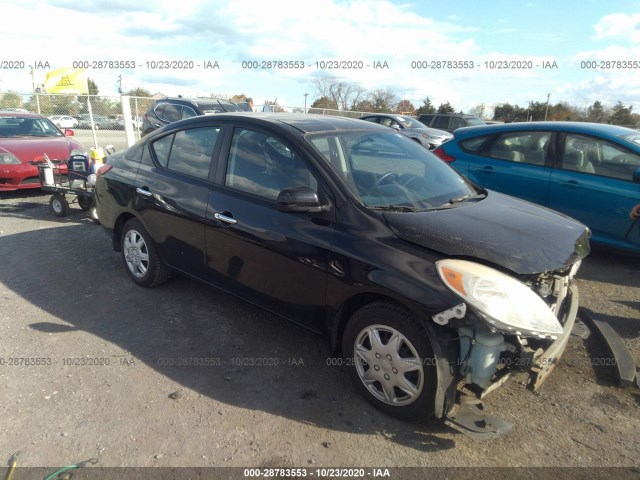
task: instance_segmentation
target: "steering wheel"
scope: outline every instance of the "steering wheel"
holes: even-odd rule
[[[384,182],[389,179],[396,181],[399,177],[397,173],[393,171],[389,171],[385,173],[375,182],[375,183],[372,188],[375,188],[379,186]]]

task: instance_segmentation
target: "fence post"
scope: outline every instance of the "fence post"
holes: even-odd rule
[[[121,95],[121,105],[124,123],[124,128],[126,136],[127,141],[127,145],[130,146],[134,144],[135,140],[132,123],[132,117],[130,103],[130,97]]]

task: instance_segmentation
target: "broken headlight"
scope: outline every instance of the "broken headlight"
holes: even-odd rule
[[[555,336],[563,332],[561,325],[545,302],[525,284],[514,278],[490,267],[470,261],[451,259],[436,261],[438,274],[445,285],[477,310],[491,327],[509,334],[542,337]]]

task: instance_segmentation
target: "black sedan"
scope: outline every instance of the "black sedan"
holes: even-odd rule
[[[469,384],[480,394],[497,386],[511,368],[530,370],[533,388],[542,382],[564,349],[576,315],[577,294],[573,279],[583,257],[588,253],[589,229],[574,220],[531,204],[474,186],[420,145],[387,127],[354,119],[309,115],[235,113],[189,118],[155,131],[125,151],[110,156],[97,175],[97,212],[134,283],[148,287],[161,284],[174,272],[184,273],[248,300],[297,323],[326,335],[338,357],[336,361],[349,369],[359,390],[379,409],[403,419],[416,419],[435,414],[459,430],[476,435],[502,434],[509,427],[493,418],[479,431],[464,410],[476,408],[473,403],[455,404],[459,387]]]

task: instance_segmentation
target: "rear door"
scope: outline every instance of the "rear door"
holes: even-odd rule
[[[222,155],[227,158],[226,165],[219,166],[216,184],[209,199],[207,214],[206,244],[208,277],[209,281],[253,302],[311,328],[317,329],[326,303],[327,261],[334,233],[334,210],[317,214],[283,212],[278,210],[276,199],[281,190],[288,187],[303,186],[317,191],[323,203],[331,203],[328,193],[311,165],[299,149],[279,136],[267,131],[236,127]]]
[[[630,212],[635,205],[640,204],[640,183],[633,182],[633,174],[640,166],[640,155],[621,145],[602,138],[570,133],[560,135],[559,168],[554,170],[551,177],[548,206],[575,218],[583,222],[593,230],[593,239],[618,247],[640,249],[640,226],[633,227]]]
[[[481,186],[514,196],[543,205],[547,203],[549,184],[552,171],[550,157],[550,152],[553,136],[550,131],[520,131],[500,133],[481,147],[480,151],[469,157],[469,163],[467,169],[467,176],[473,181]]]
[[[136,179],[136,207],[142,220],[157,246],[160,257],[172,267],[202,278],[205,264],[205,232],[206,212],[212,183],[209,179],[213,170],[212,157],[221,137],[221,128],[218,124],[170,132],[148,143]]]

